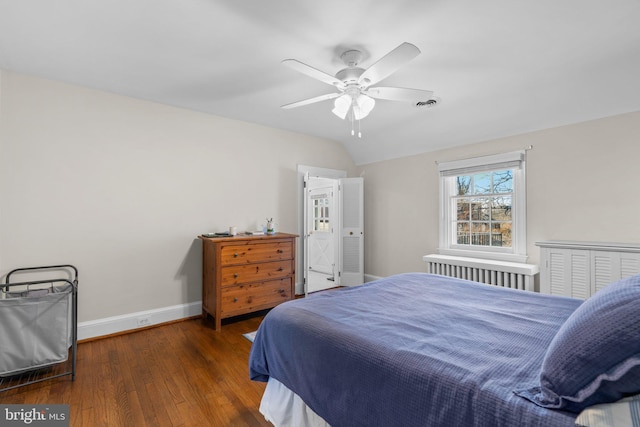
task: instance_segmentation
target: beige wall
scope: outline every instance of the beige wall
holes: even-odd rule
[[[425,271],[426,267],[421,259],[424,254],[435,253],[438,243],[438,175],[436,161],[445,161],[516,150],[532,145],[533,149],[527,153],[527,242],[530,263],[539,263],[539,249],[534,242],[552,239],[640,243],[640,225],[638,221],[640,209],[640,112],[636,112],[462,147],[361,166],[358,173],[365,178],[365,271],[371,275],[382,276],[409,271]]]
[[[640,243],[638,187],[640,150],[640,112],[446,150],[355,167],[343,147],[333,142],[18,74],[0,71],[0,276],[15,267],[55,263],[74,263],[80,268],[80,322],[198,301],[201,297],[201,263],[199,242],[193,238],[201,232],[222,230],[233,224],[244,230],[268,216],[275,217],[281,231],[297,232],[296,164],[347,170],[349,174],[365,176],[365,272],[380,277],[407,271],[425,271],[422,255],[435,252],[438,240],[438,176],[435,161],[444,161],[521,149],[532,144],[527,163],[529,262],[537,263],[540,255],[534,243],[549,238]]]
[[[203,232],[225,230],[232,224],[242,230],[252,228],[266,217],[274,217],[280,231],[297,232],[297,164],[354,171],[355,166],[341,144],[306,136],[31,77],[2,70],[0,87],[0,276],[17,267],[56,263],[73,263],[80,269],[79,321],[86,321],[193,302],[201,299],[201,263],[200,244],[194,237]]]

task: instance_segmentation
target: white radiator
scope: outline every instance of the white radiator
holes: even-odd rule
[[[506,262],[474,258],[440,255],[423,255],[423,260],[427,262],[428,268],[428,273],[454,277],[497,286],[530,291],[534,291],[534,282],[535,276],[540,271],[537,265],[521,263]]]
[[[560,295],[583,299],[587,299],[601,289],[611,283],[630,276],[640,274],[640,244],[592,242],[562,241],[535,242],[540,248],[540,262],[541,266],[540,289],[541,293]]]

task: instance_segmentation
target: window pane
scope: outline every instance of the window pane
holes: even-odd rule
[[[470,244],[469,222],[462,223],[460,222],[458,223],[457,224],[457,244],[462,244],[466,245]]]
[[[512,223],[492,223],[492,246],[503,247],[512,247],[512,236],[511,229]]]
[[[493,171],[493,193],[509,193],[513,192],[513,171],[511,170]]]
[[[457,176],[456,179],[456,194],[460,196],[470,194],[471,181],[471,177],[469,176]]]
[[[473,222],[471,232],[471,244],[481,246],[490,246],[490,230],[488,222]]]
[[[488,198],[475,198],[471,200],[470,208],[471,210],[471,219],[474,221],[486,221],[490,220],[490,207]]]
[[[504,196],[502,197],[496,197],[492,199],[491,213],[491,217],[493,221],[512,221],[512,196]]]
[[[477,174],[473,175],[473,182],[474,186],[473,193],[476,194],[486,194],[491,193],[492,189],[491,180],[491,176],[492,176],[490,172],[486,173]]]
[[[469,200],[465,198],[463,199],[457,199],[456,203],[457,205],[457,220],[460,221],[468,221],[469,219],[470,211]]]

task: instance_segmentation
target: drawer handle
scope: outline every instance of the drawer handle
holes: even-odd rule
[[[236,258],[240,255],[238,253],[234,253],[233,257]]]
[[[284,269],[285,268],[281,267],[276,271],[283,271]]]
[[[279,293],[282,294],[286,291],[283,289],[279,289]]]
[[[237,302],[238,300],[237,296],[236,298],[234,298],[233,302]]]
[[[237,278],[239,276],[238,273],[234,273],[234,276],[232,277]]]
[[[282,249],[278,249],[277,252],[277,253],[281,253],[280,254],[284,252]]]

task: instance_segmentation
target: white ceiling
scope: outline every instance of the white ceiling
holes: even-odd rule
[[[335,1],[253,0],[0,0],[0,68],[325,138],[343,143],[357,165],[633,111],[640,111],[640,1],[636,0],[396,0],[389,2],[366,0]],[[291,57],[333,75],[343,67],[338,57],[344,50],[356,48],[365,53],[361,66],[365,68],[405,41],[416,45],[423,53],[381,83],[385,85],[433,90],[442,101],[436,108],[426,109],[389,101],[378,101],[372,113],[361,122],[363,138],[351,137],[351,124],[331,114],[332,100],[285,111],[278,106],[336,90],[282,65],[280,61]]]

